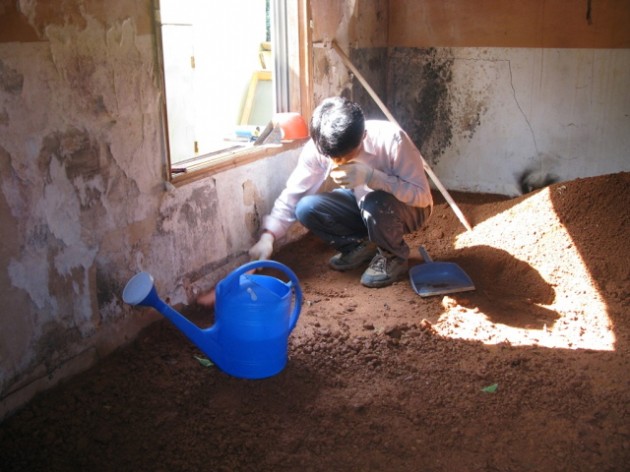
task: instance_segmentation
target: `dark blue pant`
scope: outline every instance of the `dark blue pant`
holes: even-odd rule
[[[419,208],[409,206],[399,201],[392,195],[383,191],[372,191],[364,197],[359,206],[352,191],[345,189],[336,189],[331,192],[326,192],[304,197],[298,203],[296,209],[296,218],[312,233],[342,252],[350,250],[359,242],[367,238],[381,248],[407,260],[410,250],[403,238],[404,234],[410,233],[420,228],[430,216],[431,207]]]

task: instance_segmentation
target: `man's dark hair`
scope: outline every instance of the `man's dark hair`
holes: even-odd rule
[[[315,110],[310,121],[310,134],[319,152],[328,157],[338,157],[343,156],[357,147],[363,138],[365,127],[365,118],[359,105],[347,99],[340,97],[332,97],[324,100]]]

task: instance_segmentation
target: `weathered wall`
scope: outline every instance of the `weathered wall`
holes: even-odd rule
[[[525,48],[391,48],[389,58],[388,103],[392,104],[401,123],[409,132],[444,185],[451,189],[514,195],[522,192],[519,180],[530,171],[534,177],[550,176],[562,180],[612,173],[630,169],[630,88],[630,49],[547,49],[537,50]]]
[[[623,0],[594,1],[554,0],[542,2],[443,0],[416,1],[412,0],[358,0],[341,3],[314,0],[314,40],[327,41],[336,39],[403,127],[408,131],[444,185],[453,190],[481,191],[513,195],[522,192],[519,179],[527,172],[542,176],[554,176],[561,180],[610,173],[630,168],[630,55],[630,2]],[[320,47],[315,51],[317,99],[339,93],[361,102],[368,117],[382,117],[376,105],[356,79],[352,79],[334,51]]]
[[[256,236],[261,216],[268,211],[294,164],[299,150],[294,150],[176,188],[165,183],[161,99],[150,1],[49,0],[29,2],[0,1],[0,290],[3,307],[0,325],[0,419],[35,394],[66,376],[79,372],[119,345],[132,339],[143,326],[156,319],[155,315],[123,305],[120,296],[125,283],[134,273],[145,269],[154,275],[160,295],[174,304],[188,302],[200,290],[207,289],[237,265],[247,260],[246,252]]]
[[[342,2],[331,0],[311,0],[313,23],[313,42],[321,45],[313,49],[314,61],[314,93],[314,105],[329,96],[342,95],[361,103],[367,115],[382,117],[374,103],[363,89],[354,84],[339,56],[328,46],[334,39],[348,55],[352,55],[352,60],[365,74],[370,83],[379,93],[385,91],[385,77],[387,30],[387,0],[349,0]]]
[[[412,136],[444,185],[451,189],[499,193],[513,195],[522,192],[518,179],[528,171],[539,177],[550,176],[563,180],[616,172],[630,169],[630,90],[627,86],[630,81],[630,4],[623,0],[593,1],[558,0],[534,2],[491,0],[472,2],[461,0],[416,2],[405,0],[391,0],[389,14],[387,100],[401,123]]]
[[[469,2],[465,0],[433,1],[389,0],[387,104],[414,139],[444,185],[449,189],[516,194],[521,192],[519,180],[523,174],[530,171],[539,176],[554,176],[561,180],[611,173],[630,168],[630,62],[630,2],[623,0],[594,1],[556,0],[541,2],[508,2],[500,0]]]

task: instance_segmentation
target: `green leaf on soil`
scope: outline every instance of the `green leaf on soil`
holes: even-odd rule
[[[482,389],[483,392],[488,393],[494,393],[496,392],[498,388],[498,384],[496,383],[491,385],[490,385],[483,388]]]
[[[215,364],[211,361],[209,359],[196,356],[194,356],[202,366],[206,367],[210,367],[214,365]]]

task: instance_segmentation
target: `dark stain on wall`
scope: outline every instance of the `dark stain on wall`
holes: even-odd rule
[[[401,126],[410,136],[430,164],[436,164],[446,148],[450,145],[453,135],[452,109],[450,104],[449,85],[452,80],[453,59],[447,55],[437,53],[435,48],[400,48],[396,47],[389,50],[387,72],[387,97],[385,103]]]
[[[379,98],[384,102],[386,97],[387,59],[387,48],[366,48],[362,49],[352,49],[350,53],[350,58],[352,62]],[[367,119],[386,119],[385,115],[377,104],[357,78],[353,78],[352,95],[351,99],[360,105]]]
[[[180,222],[184,222],[189,226],[193,228],[205,225],[217,217],[217,200],[216,189],[213,187],[212,191],[206,188],[198,188],[193,191],[189,200],[182,205],[179,216]]]
[[[178,227],[181,226],[181,231],[186,231],[192,234],[196,238],[200,238],[207,237],[207,234],[199,229],[207,226],[211,222],[217,219],[218,196],[215,186],[207,186],[195,189],[191,192],[190,196],[180,203],[169,204],[161,207],[157,228],[158,234],[165,235],[172,233],[171,222],[175,222]]]
[[[0,110],[0,126],[8,126],[10,121],[8,113],[6,109],[2,109],[4,110]]]
[[[0,61],[0,89],[8,93],[16,95],[22,92],[23,85],[24,79],[23,75],[16,70],[11,68],[5,64],[1,59]]]
[[[28,228],[26,239],[27,247],[39,250],[49,250],[56,244],[56,239],[51,233],[48,226],[40,223]]]
[[[86,178],[97,175],[101,175],[100,155],[98,144],[91,139],[87,131],[72,127],[65,131],[52,133],[44,137],[39,159],[39,168],[50,177],[49,168],[52,158],[56,158],[64,168],[67,176],[71,180],[81,177]]]
[[[58,320],[54,320],[44,324],[41,329],[43,333],[34,346],[34,350],[36,358],[34,365],[42,364],[46,366],[47,372],[51,373],[58,367],[57,362],[60,358],[67,358],[68,354],[73,343],[77,342],[82,338],[79,330],[75,327],[68,328],[64,323]]]
[[[65,77],[69,85],[74,91],[74,95],[77,100],[77,105],[96,116],[109,114],[105,104],[103,95],[98,92],[102,90],[102,85],[98,77],[98,70],[105,70],[110,67],[107,63],[94,57],[83,54],[76,54],[68,59],[63,65]]]
[[[97,303],[99,307],[105,306],[113,301],[120,302],[124,287],[120,280],[116,278],[117,271],[117,267],[110,267],[111,263],[107,263],[102,261],[97,261],[96,268],[96,279],[95,283],[96,287],[96,291]],[[119,315],[122,316],[122,309]]]

